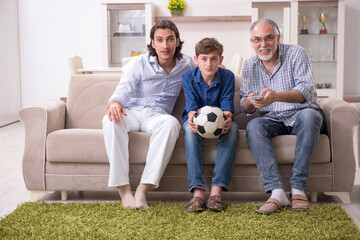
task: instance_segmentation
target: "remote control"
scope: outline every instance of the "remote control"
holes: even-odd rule
[[[261,100],[265,97],[260,95],[259,95],[255,95],[251,97],[251,100]]]

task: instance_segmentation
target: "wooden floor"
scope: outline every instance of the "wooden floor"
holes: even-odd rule
[[[24,129],[21,123],[19,122],[0,128],[0,219],[14,210],[17,205],[30,200],[30,193],[26,188],[22,175],[22,166],[21,166],[24,144]],[[342,206],[353,219],[360,228],[360,170],[357,165],[356,175],[353,190],[350,195],[351,200],[351,204]],[[115,192],[69,192],[68,197],[69,201],[120,201],[119,195]],[[228,193],[224,193],[224,198],[225,202],[243,203],[246,202],[265,202],[269,195],[261,193],[242,193],[238,194]],[[318,204],[335,203],[341,203],[337,197],[329,196],[319,193],[318,200]],[[51,202],[54,201],[60,201],[60,193],[56,192],[51,194],[47,194],[40,199]],[[191,195],[186,195],[182,194],[168,197],[168,201],[185,201],[189,200]],[[354,137],[354,144],[358,147],[357,139],[358,138]],[[149,201],[153,200],[150,192]]]

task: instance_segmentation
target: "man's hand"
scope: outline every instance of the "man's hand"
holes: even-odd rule
[[[222,134],[224,134],[228,132],[231,126],[232,118],[232,113],[229,111],[223,111],[223,112],[225,116],[225,122],[223,124]]]
[[[107,110],[107,115],[110,121],[114,121],[116,123],[120,123],[123,118],[122,115],[127,116],[127,114],[125,110],[118,101],[114,100],[112,100],[108,103],[107,107],[108,111]]]
[[[193,120],[196,114],[196,111],[191,111],[189,112],[188,113],[188,123],[192,132],[197,133],[197,126],[198,125],[194,124]]]
[[[276,101],[277,101],[277,92],[274,91],[268,88],[261,90],[260,95],[263,96],[264,96],[264,98],[260,100],[253,100],[252,101],[251,96],[255,95],[253,93],[249,94],[248,99],[252,104],[255,108],[262,108],[267,106]]]
[[[251,100],[251,96],[255,95],[252,93],[250,93],[247,99],[255,108],[262,108],[267,106],[275,102],[301,103],[305,101],[305,100],[304,96],[297,90],[286,91],[282,92],[277,92],[272,90],[268,88],[264,88],[266,89],[261,90],[260,95],[264,96],[265,97],[261,100]]]

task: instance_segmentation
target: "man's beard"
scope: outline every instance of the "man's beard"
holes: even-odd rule
[[[274,54],[271,48],[269,47],[265,47],[267,48],[259,48],[259,52],[258,57],[263,61],[267,61],[271,59],[274,55]],[[269,54],[269,55],[264,56],[260,55],[260,51],[263,50],[271,50]]]

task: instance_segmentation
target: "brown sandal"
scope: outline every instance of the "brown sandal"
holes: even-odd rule
[[[292,196],[292,205],[291,209],[294,211],[305,211],[309,210],[310,206],[310,204],[306,196],[301,195],[297,194],[296,194]]]
[[[198,197],[195,197],[191,199],[186,209],[187,212],[193,212],[198,213],[203,211],[207,208],[206,207],[205,203],[203,199]]]
[[[256,210],[256,212],[269,215],[277,212],[281,207],[281,203],[277,200],[274,198],[269,198],[266,203],[259,208],[261,209]]]
[[[207,201],[206,206],[211,210],[216,212],[220,212],[225,210],[223,202],[220,196],[216,195],[211,195]]]

